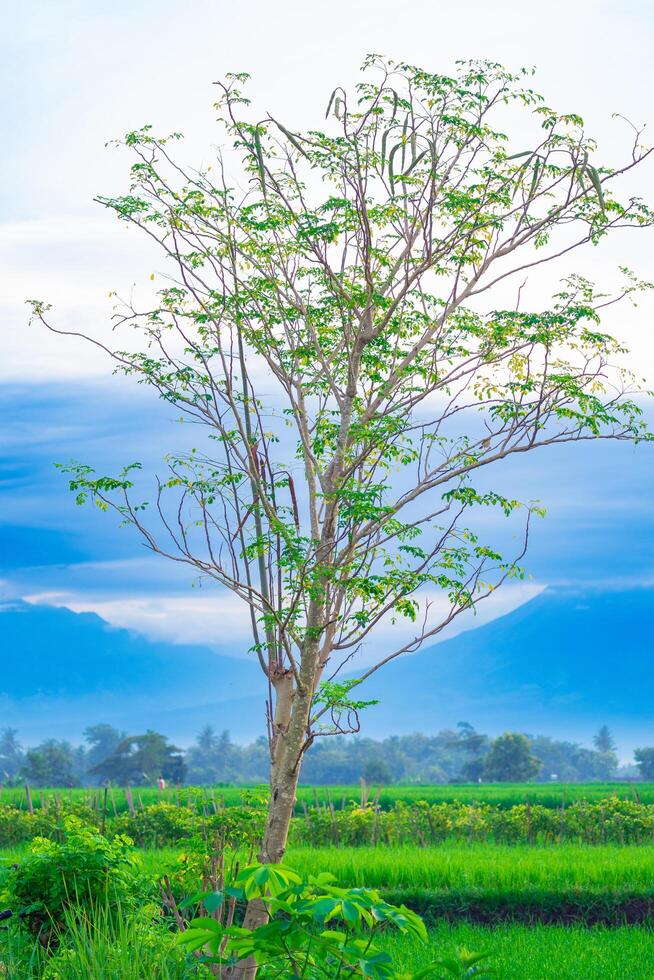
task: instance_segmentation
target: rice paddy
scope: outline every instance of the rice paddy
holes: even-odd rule
[[[322,846],[290,845],[284,862],[305,878],[328,869],[342,886],[376,888],[389,901],[411,907],[423,917],[430,931],[427,946],[388,931],[376,944],[389,952],[397,968],[409,973],[465,948],[489,956],[482,962],[504,980],[654,980],[654,843],[585,845],[565,841],[549,845],[446,840],[435,846],[398,845]],[[140,849],[137,857],[146,878],[155,881],[175,873],[186,847],[183,840],[178,845]],[[0,850],[0,867],[20,862],[28,844]],[[488,787],[489,796],[509,801],[516,805],[516,788]],[[182,963],[171,963],[151,976],[188,976]],[[150,794],[155,801],[159,794],[143,792],[145,807]],[[336,788],[331,788],[327,800],[336,798]],[[576,799],[584,799],[579,791],[590,787],[577,787]],[[523,794],[539,787],[520,787]],[[639,785],[638,797],[646,796]]]
[[[596,801],[612,797],[654,804],[654,783],[599,782],[588,784],[553,783],[452,784],[391,786],[379,787],[373,785],[299,786],[296,813],[302,813],[302,804],[330,803],[339,808],[352,802],[375,801],[383,809],[390,809],[398,802],[410,803],[421,801],[431,803],[454,802],[468,803],[477,802],[505,808],[528,802],[557,809],[577,800]],[[244,793],[266,794],[267,786],[245,786],[186,787],[179,790],[172,788],[161,790],[151,787],[134,788],[132,792],[134,799],[146,805],[162,800],[186,804],[188,800],[213,799],[226,806],[241,805]],[[45,800],[55,799],[84,801],[101,792],[82,788],[62,789],[31,790],[31,801],[34,808],[39,808]],[[0,803],[28,807],[25,787],[0,787]],[[114,787],[107,805],[121,814],[129,809],[124,788]]]
[[[397,967],[407,971],[416,971],[460,949],[466,949],[487,953],[489,958],[484,963],[496,971],[494,976],[503,980],[650,980],[654,975],[654,934],[647,928],[627,927],[611,929],[550,926],[531,926],[510,925],[495,929],[465,924],[456,925],[442,924],[430,930],[428,946],[412,943],[389,932],[377,945],[390,953]]]

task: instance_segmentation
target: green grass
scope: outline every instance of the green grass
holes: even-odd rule
[[[654,980],[654,930],[641,926],[607,928],[513,923],[497,919],[495,928],[464,921],[471,909],[493,908],[505,911],[517,903],[531,903],[537,908],[554,907],[557,902],[578,902],[596,907],[631,896],[654,896],[654,844],[637,847],[564,845],[548,848],[520,846],[446,844],[436,848],[290,848],[285,861],[304,875],[329,869],[341,884],[380,888],[392,902],[405,900],[423,913],[432,927],[427,947],[388,931],[377,944],[389,951],[403,971],[415,970],[460,948],[489,954],[501,980],[645,980]],[[115,937],[99,922],[95,928],[81,928],[76,938],[74,960],[60,976],[65,980],[93,974],[99,962],[108,978],[148,975],[186,978],[194,975],[171,957],[163,971],[154,968],[159,950],[146,948],[137,935]],[[140,851],[140,859],[144,872],[153,879],[176,868],[182,848]],[[20,860],[26,849],[22,847],[0,852],[2,864]],[[135,972],[126,972],[118,954],[128,946],[134,951],[129,963]],[[30,974],[23,965],[23,976],[39,976],[38,967]],[[449,912],[454,922],[438,919]],[[8,963],[10,950],[0,950]]]
[[[496,924],[506,921],[621,925],[627,923],[654,922],[654,844],[639,847],[564,845],[548,848],[521,846],[446,844],[435,848],[400,847],[316,848],[289,847],[285,862],[305,877],[329,869],[342,886],[370,887],[378,889],[394,904],[405,904],[417,911],[428,923],[459,919]],[[139,858],[145,875],[155,880],[167,873],[175,877],[183,847],[139,851]],[[20,862],[24,847],[0,852],[1,865]]]
[[[328,868],[342,885],[378,888],[392,904],[404,904],[417,911],[429,925],[445,920],[499,924],[503,922],[605,924],[654,923],[654,845],[637,847],[565,845],[549,848],[522,846],[444,844],[435,848],[420,849],[415,847],[389,848],[289,849],[286,862],[305,876]]]
[[[457,801],[469,802],[476,801],[506,807],[529,801],[551,807],[560,807],[563,800],[567,803],[577,800],[599,800],[615,794],[621,798],[634,799],[636,795],[642,803],[654,803],[654,783],[604,783],[570,784],[480,784],[410,786],[391,786],[380,789],[379,802],[383,808],[390,808],[398,801],[410,802],[425,800],[431,803]],[[317,787],[301,786],[298,791],[298,814],[302,809],[302,801],[310,805],[317,799],[321,802],[331,801],[337,808],[351,801],[361,803],[362,793],[360,786],[343,786]],[[266,787],[233,787],[183,788],[178,795],[183,803],[190,796],[220,799],[228,806],[241,804],[244,789],[255,789],[265,794]],[[102,791],[97,789],[32,789],[33,806],[40,807],[42,799],[94,799],[101,805]],[[169,789],[162,792],[153,787],[133,788],[134,801],[142,800],[145,805],[162,799],[176,802],[177,790]],[[27,807],[24,787],[2,787],[0,791],[0,803]],[[114,788],[113,793],[117,812],[124,812],[128,809],[124,789]],[[368,795],[372,799],[377,792],[376,788],[369,788]],[[113,804],[109,798],[108,813],[113,813]]]
[[[487,844],[445,844],[432,848],[405,847],[309,848],[290,847],[285,862],[304,875],[328,869],[345,885],[370,887],[489,891],[495,892],[542,888],[563,890],[624,891],[639,893],[654,892],[654,845],[623,847],[618,845],[588,846],[570,844],[547,848],[520,845],[510,846]]]
[[[444,844],[435,848],[401,847],[311,848],[290,846],[284,862],[305,876],[329,869],[342,885],[399,890],[405,889],[499,894],[526,891],[606,893],[639,895],[654,894],[654,845],[623,847],[618,845],[592,846],[569,844],[546,848],[523,845],[463,844]],[[155,877],[175,870],[183,847],[139,851],[141,863],[147,875]],[[26,851],[26,846],[0,851],[0,866],[18,862]]]
[[[162,980],[201,980],[210,976],[190,954],[186,954],[176,945],[174,935],[162,925],[154,925],[145,918],[129,918],[105,906],[98,906],[90,917],[76,909],[69,909],[66,915],[66,940],[64,946],[49,953],[31,936],[8,928],[0,929],[0,975],[22,980],[39,980],[46,975],[49,980]]]
[[[414,971],[460,948],[492,954],[488,964],[495,967],[501,980],[651,980],[654,976],[654,933],[645,928],[589,929],[549,926],[542,927],[506,926],[496,929],[467,925],[442,925],[430,931],[430,945],[422,946],[390,932],[377,943],[391,954],[397,967],[407,971]]]

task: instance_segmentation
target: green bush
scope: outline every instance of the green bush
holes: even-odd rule
[[[159,847],[173,845],[180,841],[193,837],[201,829],[202,819],[195,811],[161,802],[137,811],[134,815],[124,813],[108,821],[107,834],[112,837],[127,835],[131,837],[138,846]]]
[[[613,797],[597,801],[577,801],[557,809],[534,803],[522,803],[506,808],[482,802],[397,802],[392,810],[383,810],[371,803],[342,806],[322,805],[306,808],[303,817],[293,819],[290,842],[315,846],[417,845],[429,847],[447,840],[475,842],[550,844],[564,841],[591,844],[642,844],[654,842],[654,805]],[[75,816],[86,826],[98,830],[102,828],[109,839],[127,834],[140,847],[160,848],[186,842],[195,837],[211,842],[218,834],[231,844],[249,848],[261,841],[266,819],[265,798],[244,793],[241,806],[218,807],[200,798],[189,797],[190,807],[162,801],[111,817],[79,800],[62,801],[30,814],[11,805],[0,806],[0,847],[12,847],[38,837],[63,841],[65,818]]]
[[[489,976],[479,965],[485,957],[468,955],[435,962],[425,969],[412,974],[396,972],[389,954],[379,949],[374,941],[384,928],[391,927],[419,942],[427,942],[427,932],[421,919],[407,907],[390,905],[371,889],[336,887],[333,875],[323,872],[305,881],[287,866],[257,864],[241,869],[231,887],[195,896],[205,914],[193,919],[179,935],[179,943],[189,950],[203,952],[208,963],[230,965],[252,958],[259,968],[257,976],[264,980],[275,977],[294,977],[309,980],[331,980],[339,976],[376,978],[380,980],[434,980],[445,975],[460,977]],[[268,922],[253,929],[234,926],[230,907],[239,902],[254,901],[264,904],[269,916]]]
[[[12,847],[38,837],[59,840],[63,839],[64,833],[63,820],[69,816],[76,817],[86,825],[99,826],[99,818],[97,812],[81,800],[66,800],[51,804],[45,808],[35,808],[33,813],[11,805],[0,805],[0,848]]]
[[[10,805],[0,805],[0,847],[5,848],[14,846],[37,836],[35,816]]]
[[[157,847],[170,846],[197,836],[210,840],[218,833],[234,844],[250,845],[261,840],[265,824],[266,810],[261,806],[245,806],[200,813],[194,810],[163,802],[136,811],[134,815],[122,814],[107,822],[107,833],[111,836],[129,835],[140,846]]]
[[[325,806],[307,808],[303,819],[294,820],[292,831],[292,843],[314,845],[360,846],[382,844],[396,846],[407,844],[430,846],[449,840],[476,842],[551,844],[565,841],[596,845],[605,843],[644,844],[654,842],[654,805],[612,797],[594,802],[578,801],[558,810],[538,804],[524,803],[507,808],[472,802],[429,803],[419,800],[410,804],[398,802],[392,810],[384,811],[370,803],[363,806],[352,804],[341,809]]]
[[[126,913],[136,908],[139,901],[154,887],[144,882],[133,854],[132,840],[122,835],[109,840],[74,816],[63,818],[63,839],[59,841],[38,837],[32,842],[29,853],[18,865],[7,872],[6,888],[8,904],[30,929],[44,937],[46,944],[55,933],[63,929],[66,912],[73,905],[79,909],[92,908],[105,901],[116,903]]]

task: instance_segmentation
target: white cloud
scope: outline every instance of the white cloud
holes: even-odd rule
[[[254,75],[248,89],[256,112],[273,111],[295,126],[314,126],[335,83],[351,84],[366,50],[380,51],[436,71],[449,71],[456,58],[483,57],[501,60],[511,66],[537,65],[536,87],[561,109],[580,111],[599,140],[598,156],[612,160],[628,138],[624,126],[610,117],[622,111],[640,125],[651,116],[651,93],[641,79],[652,50],[652,4],[551,0],[547,18],[518,0],[468,0],[465,31],[458,5],[411,0],[400,17],[394,0],[338,0],[310,5],[291,0],[274,5],[258,0],[245,4],[187,0],[183,12],[189,23],[202,24],[191,45],[179,44],[180,5],[143,0],[138,4],[99,5],[67,0],[63,18],[60,5],[40,3],[11,5],[5,17],[6,48],[0,70],[10,91],[0,204],[11,219],[0,227],[0,323],[2,351],[0,377],[17,379],[70,378],[108,374],[107,362],[81,342],[45,336],[42,330],[26,330],[25,298],[37,296],[55,304],[58,325],[105,337],[110,311],[107,292],[147,286],[150,273],[162,265],[142,236],[130,233],[92,201],[95,194],[117,192],[128,186],[127,158],[103,144],[130,128],[151,121],[158,132],[183,129],[187,138],[175,148],[183,160],[198,164],[216,155],[212,144],[221,137],[215,123],[213,82],[229,71],[247,70]],[[652,234],[620,236],[615,250],[588,249],[581,270],[604,279],[623,260],[645,276],[652,263]],[[611,317],[621,335],[631,333],[635,367],[653,371],[652,304],[624,317]],[[651,167],[633,189],[649,195]],[[133,52],[147,49],[148,58],[133,57]],[[629,37],[629,44],[616,45],[615,37]],[[566,257],[560,273],[572,268]],[[157,44],[150,43],[156,22]]]
[[[445,641],[463,632],[480,627],[515,610],[540,594],[547,586],[528,582],[506,585],[496,590],[476,606],[475,610],[461,613],[441,632],[424,642],[424,646]],[[431,606],[426,620],[427,627],[437,627],[450,612],[450,604],[443,592],[420,595],[421,609],[416,624],[399,617],[394,624],[390,618],[382,622],[366,642],[357,660],[358,664],[375,661],[381,656],[391,653],[413,639],[416,633],[416,625],[422,625],[426,599]]]
[[[119,596],[48,590],[24,595],[25,602],[68,608],[74,612],[94,612],[113,626],[133,630],[153,640],[184,644],[203,644],[237,655],[244,655],[250,646],[249,613],[244,603],[236,597],[223,591],[215,590],[211,595],[170,594]],[[467,629],[473,629],[514,610],[539,594],[545,587],[528,583],[504,586],[479,605],[477,613],[464,613],[445,631],[430,642],[445,640]],[[377,658],[380,650],[390,652],[413,637],[415,629],[408,621],[401,620],[394,625],[387,619],[374,633],[357,660],[359,665]],[[449,610],[447,599],[441,595],[430,595],[431,622],[435,624]]]
[[[248,631],[249,621],[245,607],[237,598],[227,594],[215,593],[211,596],[194,596],[166,595],[126,597],[91,596],[51,591],[23,596],[26,602],[67,608],[77,613],[93,612],[113,626],[133,630],[153,640],[184,644],[204,644],[212,647],[227,648],[235,654],[245,654],[252,642]]]

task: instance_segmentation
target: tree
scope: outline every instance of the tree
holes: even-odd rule
[[[634,751],[634,757],[639,770],[640,775],[643,780],[654,780],[654,748],[650,747],[638,748]]]
[[[352,689],[394,658],[415,650],[521,570],[531,516],[539,510],[489,486],[483,475],[504,459],[549,445],[586,440],[647,438],[631,377],[614,366],[622,348],[600,328],[600,309],[645,287],[632,275],[611,295],[576,274],[555,285],[552,303],[539,309],[525,287],[526,275],[580,246],[598,243],[618,228],[651,226],[652,213],[640,199],[619,200],[614,187],[649,155],[636,133],[621,167],[601,166],[579,116],[554,112],[529,86],[528,76],[485,61],[461,64],[452,78],[370,56],[354,95],[338,87],[329,101],[325,131],[296,132],[274,117],[252,115],[242,89],[248,76],[232,75],[220,86],[217,106],[223,137],[235,151],[200,171],[185,169],[172,157],[177,135],[158,139],[147,125],[121,141],[134,157],[128,194],[98,200],[156,244],[168,261],[167,282],[151,297],[119,306],[115,326],[135,329],[120,350],[98,343],[124,372],[147,384],[194,425],[194,449],[170,453],[151,500],[136,462],[116,474],[97,473],[86,462],[65,465],[77,502],[93,501],[136,529],[149,549],[238,594],[247,608],[267,706],[271,801],[260,860],[278,863],[284,852],[303,755],[317,736],[358,731],[365,701]],[[413,635],[385,649],[353,682],[334,679],[383,619],[407,620]],[[475,529],[478,507],[522,520],[523,543],[505,557]],[[508,105],[525,115],[533,143],[517,146],[501,131]],[[33,317],[57,333],[45,303],[33,301]]]
[[[608,779],[616,768],[617,762],[615,756],[584,748],[579,744],[543,736],[536,736],[530,739],[533,752],[542,763],[540,778],[548,780],[555,776],[561,781],[582,782]]]
[[[616,744],[607,725],[603,724],[593,738],[593,743],[600,757],[601,763],[603,770],[603,778],[609,778],[618,765],[618,759],[615,751]]]
[[[13,780],[18,774],[24,762],[24,753],[22,747],[17,738],[17,730],[10,727],[5,727],[0,733],[0,781],[9,780]]]
[[[478,733],[470,723],[464,721],[457,724],[458,734],[457,742],[468,753],[477,755],[486,749],[488,744],[488,738],[485,734]]]
[[[185,758],[188,768],[188,778],[190,782],[205,785],[234,781],[238,778],[240,754],[238,747],[231,742],[229,731],[225,730],[219,735],[214,731],[211,725],[206,725],[196,738],[196,743],[190,747]]]
[[[505,733],[493,741],[484,762],[483,775],[486,780],[497,782],[522,782],[530,780],[537,775],[541,767],[541,761],[531,754],[531,743],[525,735],[516,733]]]
[[[153,784],[160,776],[173,783],[182,783],[185,772],[185,763],[180,749],[169,743],[166,737],[149,729],[144,735],[126,737],[118,744],[111,755],[90,769],[91,773],[105,780],[142,785]]]
[[[479,757],[468,760],[461,768],[460,779],[466,782],[478,782],[483,778],[484,770],[484,759]]]
[[[379,756],[375,757],[373,756],[366,762],[361,773],[361,778],[367,783],[373,783],[385,785],[393,782],[392,774],[389,766],[385,759]]]
[[[84,731],[84,739],[88,743],[87,758],[88,767],[92,768],[110,756],[115,750],[120,742],[126,738],[126,733],[120,731],[107,723],[101,723],[87,727]]]
[[[78,762],[74,748],[66,741],[58,741],[54,739],[48,739],[38,746],[26,752],[25,759],[21,774],[25,781],[35,786],[47,786],[70,787],[78,785],[79,781],[77,772]]]
[[[593,743],[597,751],[604,754],[615,754],[616,744],[608,727],[605,723],[593,737]]]

